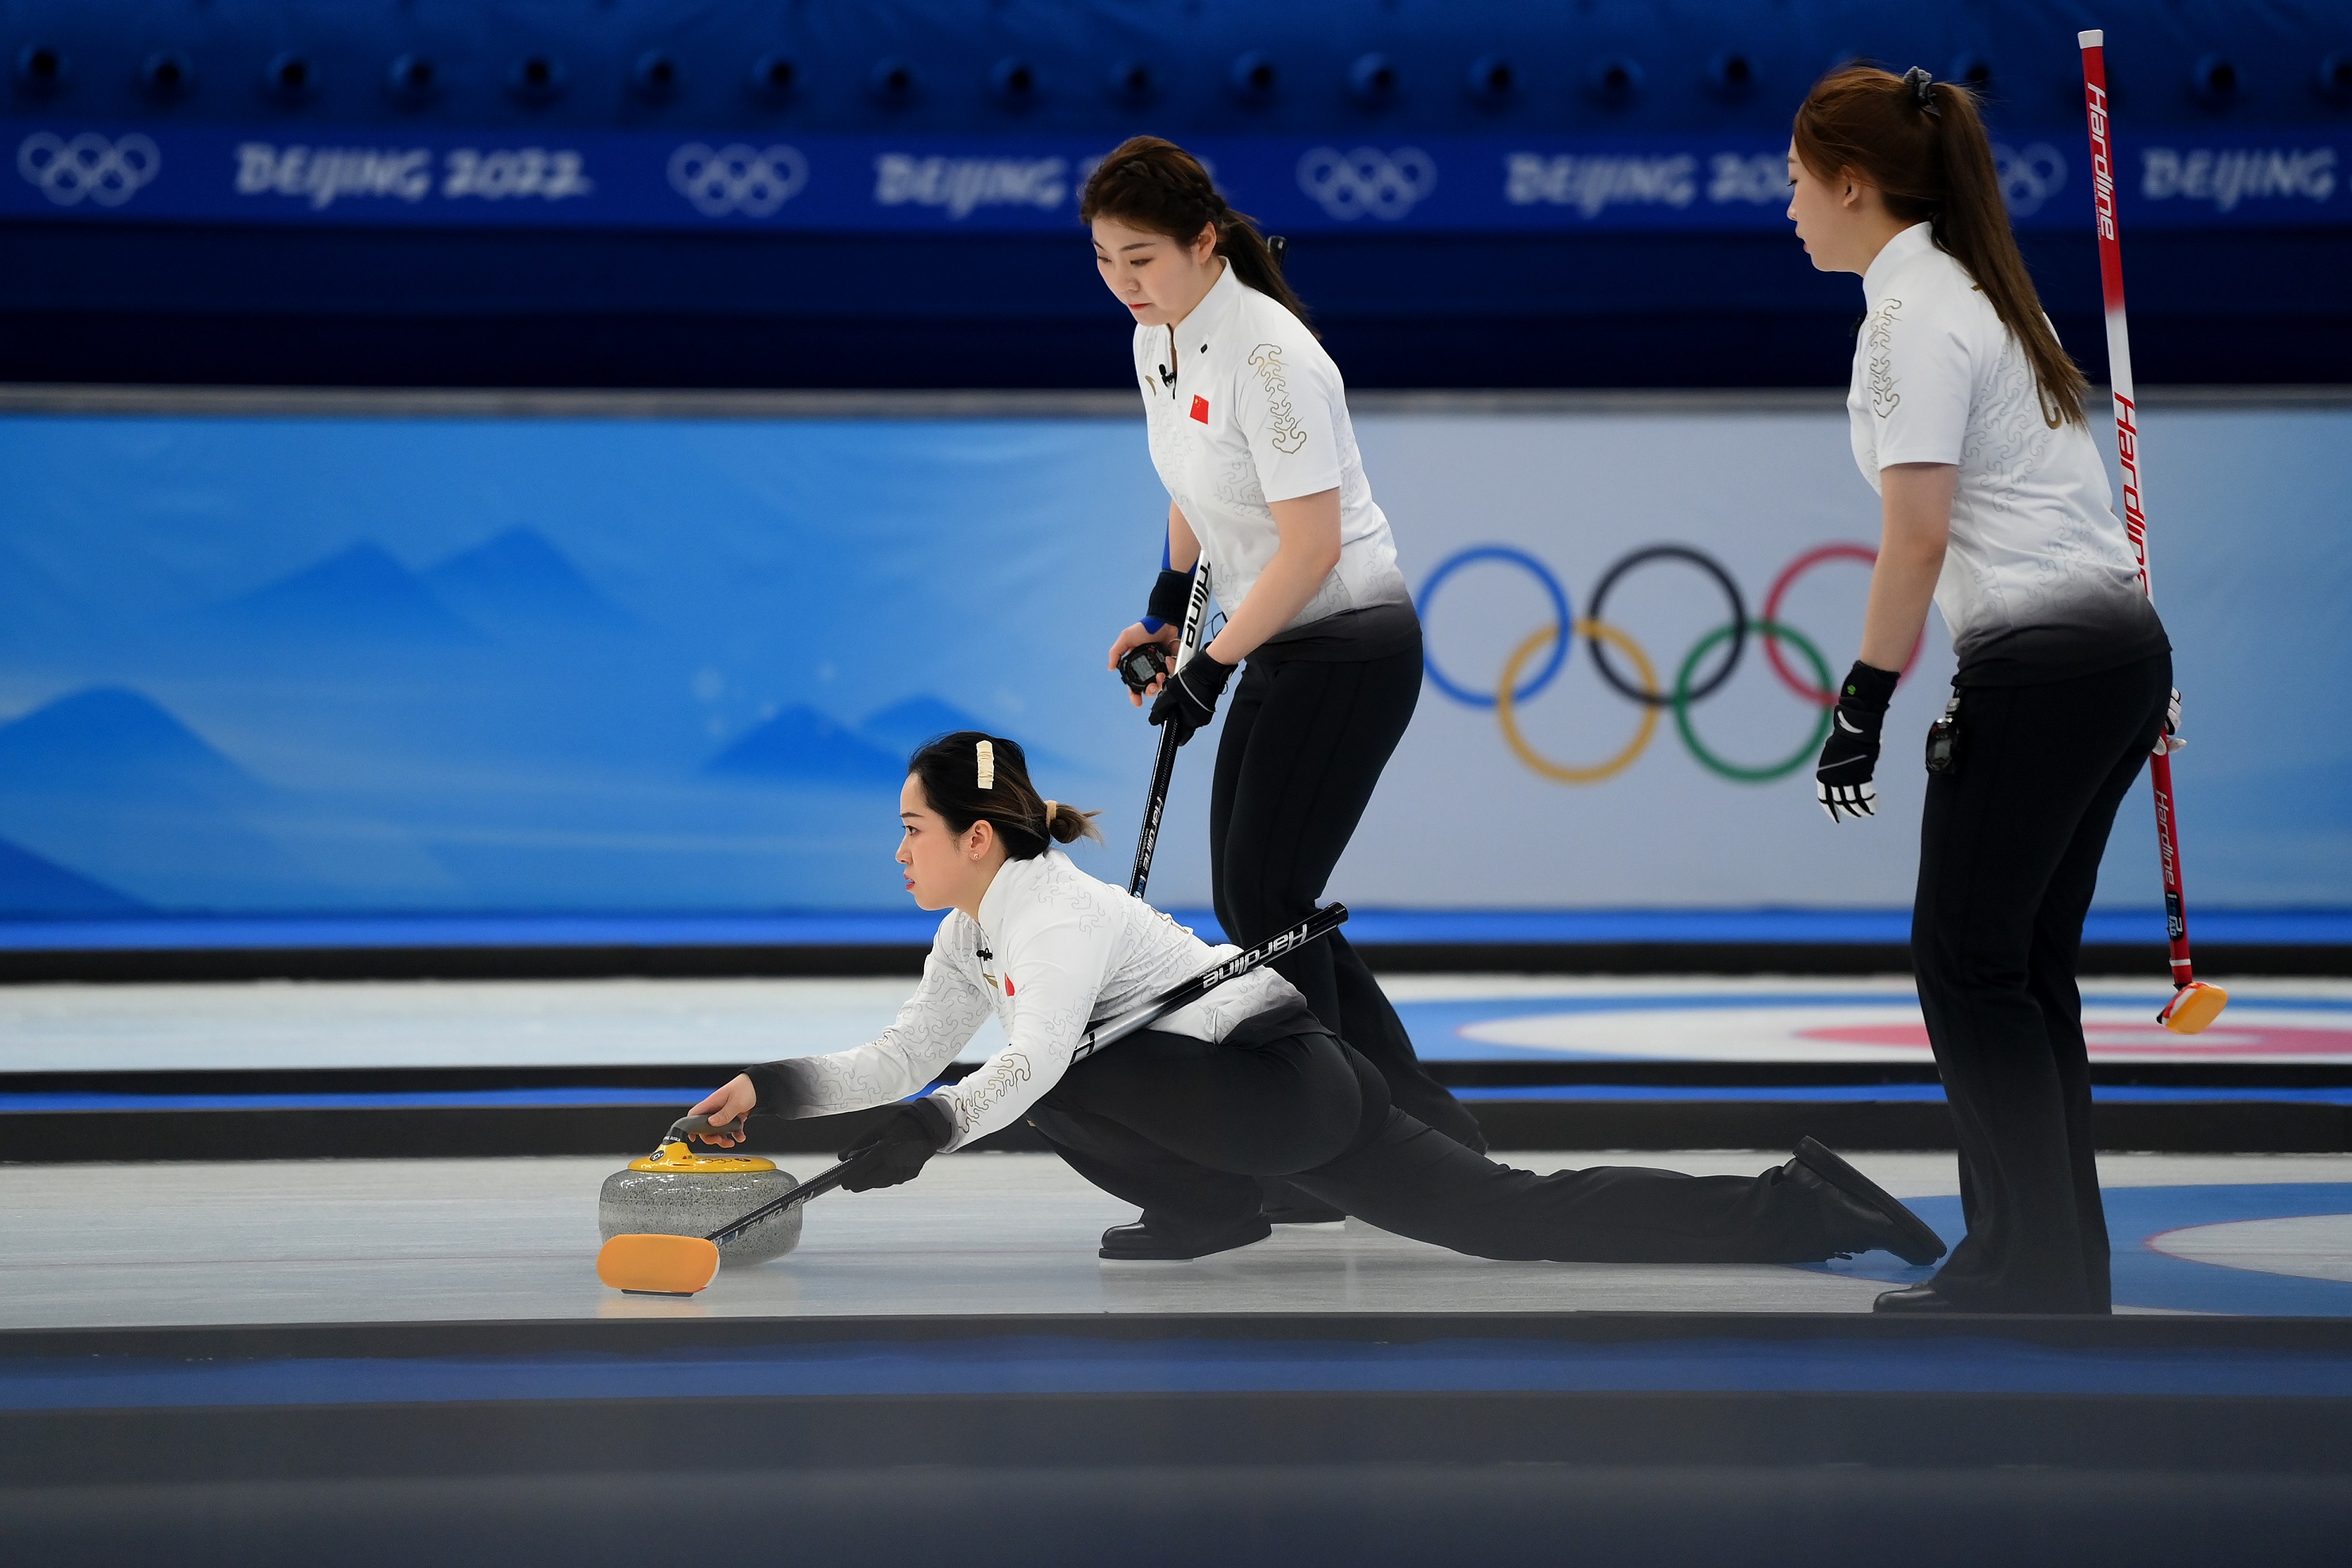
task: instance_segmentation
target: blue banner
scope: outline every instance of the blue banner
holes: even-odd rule
[[[1047,793],[1105,816],[1082,864],[1123,874],[1155,739],[1104,660],[1151,580],[1168,501],[1148,462],[1139,408],[1122,418],[316,417],[135,414],[0,417],[11,504],[0,513],[0,921],[181,918],[757,916],[784,911],[904,913],[895,811],[908,754],[929,735],[971,726],[1018,738]],[[1900,910],[1912,894],[1924,733],[1946,698],[1952,655],[1935,629],[1891,708],[1876,824],[1832,826],[1812,801],[1826,693],[1857,644],[1879,510],[1851,461],[1845,414],[1832,393],[1801,409],[1773,398],[1696,410],[1639,401],[1595,412],[1360,411],[1356,428],[1425,624],[1428,686],[1328,893],[1358,907],[1463,910]],[[2344,909],[2352,882],[2352,648],[2338,634],[2352,559],[2340,498],[2352,485],[2352,407],[2165,408],[2147,414],[2155,579],[2187,705],[2178,781],[2192,929],[2208,910]],[[1208,905],[1210,736],[1186,747],[1170,800],[1152,887],[1175,908]],[[2160,912],[2152,815],[2142,785],[2119,820],[2099,889],[2105,908]]]
[[[17,122],[11,179],[0,175],[0,219],[299,225],[772,230],[856,233],[1053,230],[1073,225],[1083,179],[1110,147],[1103,140],[575,133],[326,131]],[[1785,229],[1784,140],[1731,136],[1423,138],[1409,144],[1271,138],[1194,141],[1235,204],[1277,231],[1570,232],[1723,232]],[[2352,132],[2255,129],[2122,138],[2126,228],[2336,228],[2352,220],[2339,184],[2352,152]],[[2086,228],[2091,220],[2084,133],[2080,126],[2003,137],[1995,149],[2011,216],[2025,229]]]

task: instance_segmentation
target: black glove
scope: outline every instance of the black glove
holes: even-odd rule
[[[836,1155],[843,1163],[856,1162],[841,1184],[846,1191],[859,1192],[903,1184],[918,1176],[927,1161],[942,1148],[953,1134],[953,1124],[946,1109],[929,1096],[898,1106],[864,1142]]]
[[[1874,815],[1875,793],[1873,777],[1881,748],[1880,738],[1885,715],[1900,675],[1856,661],[1847,675],[1832,715],[1832,727],[1817,765],[1817,799],[1833,823],[1839,821],[1841,810],[1856,818]]]
[[[1217,700],[1236,667],[1221,662],[1202,650],[1196,653],[1162,687],[1149,714],[1151,725],[1170,724],[1180,747],[1213,718]]]
[[[1193,572],[1164,570],[1159,573],[1149,597],[1147,611],[1142,622],[1148,632],[1156,632],[1166,624],[1182,625],[1188,612]]]

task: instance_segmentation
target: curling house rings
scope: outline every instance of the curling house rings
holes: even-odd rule
[[[1791,560],[1771,582],[1760,616],[1751,616],[1735,578],[1718,560],[1694,547],[1672,543],[1645,546],[1622,556],[1600,575],[1584,616],[1574,615],[1567,591],[1546,564],[1526,550],[1501,545],[1469,546],[1447,558],[1423,580],[1415,603],[1425,628],[1438,590],[1459,569],[1483,561],[1507,565],[1528,573],[1549,599],[1553,620],[1515,645],[1492,692],[1467,687],[1445,673],[1433,652],[1425,656],[1426,675],[1445,695],[1467,706],[1493,709],[1509,748],[1529,770],[1558,783],[1578,785],[1600,783],[1629,768],[1653,740],[1662,711],[1671,711],[1678,735],[1694,759],[1717,777],[1742,783],[1764,783],[1791,774],[1813,758],[1830,729],[1837,684],[1819,646],[1780,618],[1782,604],[1792,584],[1816,567],[1836,559],[1874,564],[1875,552],[1867,546],[1836,542],[1808,550]],[[1699,737],[1693,708],[1725,686],[1745,657],[1751,641],[1760,645],[1776,677],[1819,709],[1806,737],[1786,757],[1751,765],[1724,758]],[[1602,682],[1636,706],[1640,716],[1633,737],[1612,756],[1587,764],[1565,763],[1538,752],[1519,727],[1518,710],[1558,678],[1580,637]],[[1604,618],[1607,599],[1631,573],[1648,565],[1672,563],[1693,567],[1710,580],[1724,600],[1727,619],[1694,643],[1665,684],[1645,650],[1627,632]],[[1791,668],[1783,647],[1793,649],[1808,669],[1805,675]],[[1920,651],[1916,643],[1903,673],[1907,675]]]

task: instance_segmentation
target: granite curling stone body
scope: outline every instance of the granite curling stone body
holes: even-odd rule
[[[798,1180],[764,1157],[698,1155],[684,1142],[666,1143],[655,1155],[638,1159],[604,1179],[599,1200],[600,1232],[606,1241],[619,1235],[645,1233],[705,1237],[798,1187]],[[723,1263],[739,1266],[767,1261],[793,1250],[802,1236],[803,1205],[796,1203],[764,1218],[719,1248]]]

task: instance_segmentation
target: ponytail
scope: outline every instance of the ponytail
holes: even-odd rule
[[[1218,254],[1225,257],[1244,285],[1277,301],[1311,331],[1312,326],[1306,308],[1287,285],[1275,251],[1249,216],[1226,207],[1219,225]]]
[[[1206,225],[1217,228],[1215,253],[1225,259],[1244,285],[1276,300],[1311,330],[1308,310],[1287,285],[1279,260],[1252,218],[1230,206],[1198,158],[1172,142],[1158,137],[1138,135],[1111,152],[1088,177],[1080,203],[1080,221],[1090,224],[1100,215],[1190,245]]]
[[[1816,175],[1830,178],[1848,170],[1877,188],[1891,215],[1908,223],[1929,222],[1936,244],[1963,265],[2032,367],[2045,423],[2054,429],[2067,423],[2084,423],[2088,381],[2067,354],[2045,316],[2010,224],[1990,146],[1973,92],[1956,84],[1934,82],[1922,68],[1902,77],[1858,64],[1833,71],[1815,85],[1796,115],[1792,138],[1800,159]]]

